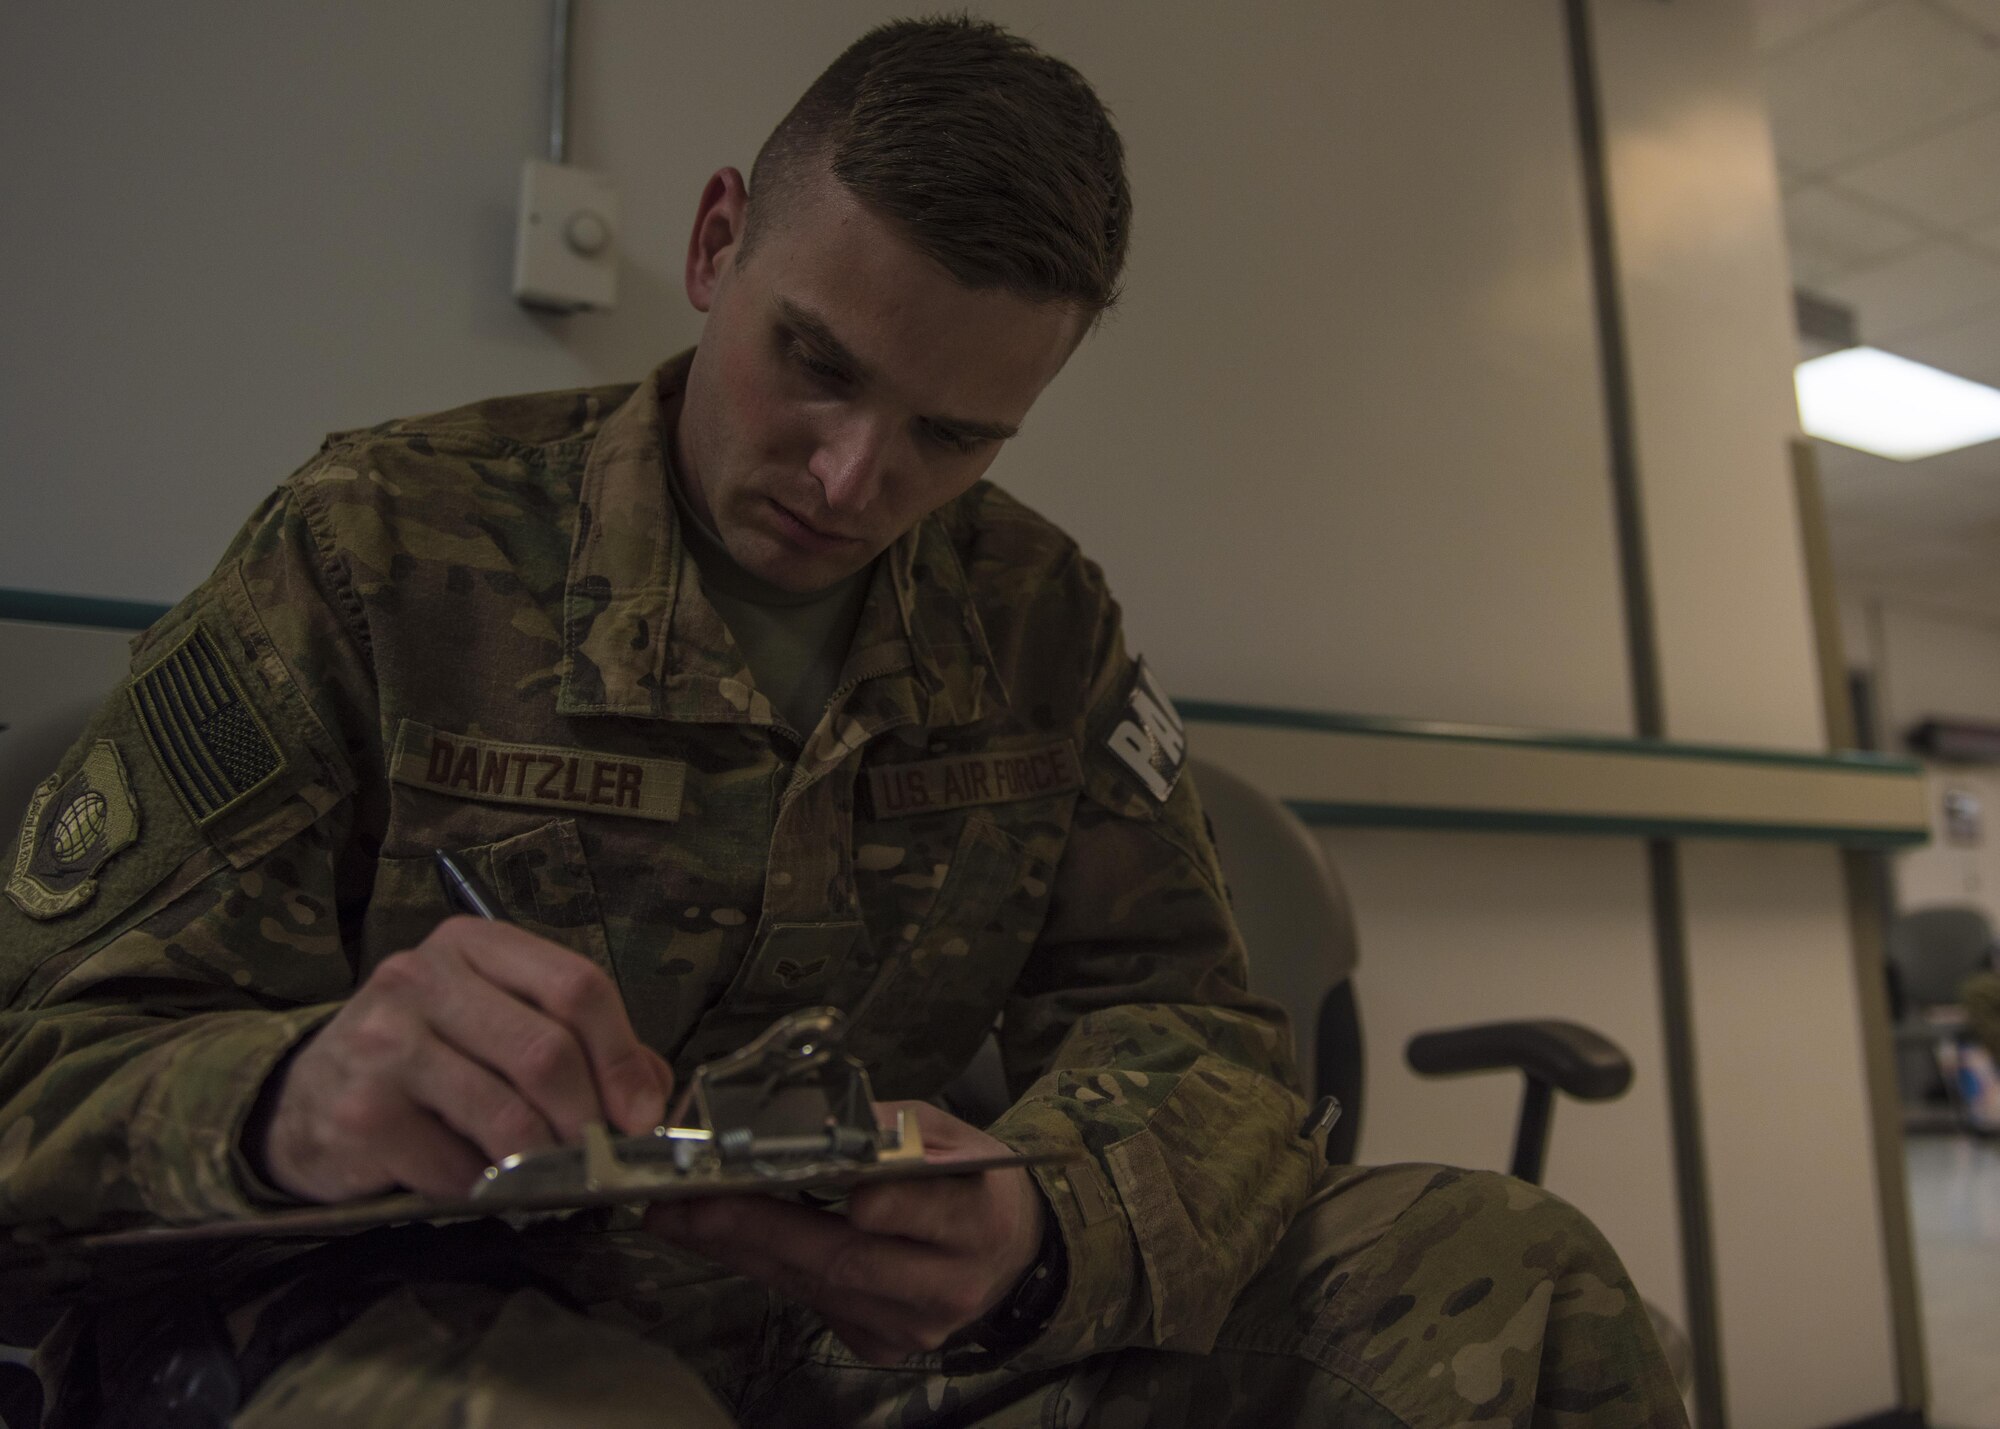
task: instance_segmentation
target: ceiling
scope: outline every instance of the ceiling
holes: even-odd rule
[[[1785,219],[1795,284],[1854,310],[1861,341],[2000,388],[2000,0],[1753,0],[1759,52],[1784,190]],[[2000,441],[1906,464],[1818,442],[1837,577],[1844,596],[1890,598],[2000,617]]]

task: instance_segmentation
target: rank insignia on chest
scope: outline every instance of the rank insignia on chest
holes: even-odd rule
[[[102,739],[94,744],[81,767],[69,780],[45,779],[32,796],[22,828],[15,864],[7,884],[8,896],[28,915],[45,921],[73,911],[89,903],[97,889],[96,873],[111,857],[135,841],[139,827],[138,810],[122,760],[114,744]]]
[[[486,802],[527,805],[672,822],[680,816],[686,769],[680,761],[636,757],[575,748],[518,743],[442,731],[406,717],[401,723],[390,769],[393,781],[454,797]]]
[[[1137,660],[1124,714],[1104,743],[1157,802],[1164,803],[1172,793],[1184,763],[1186,742],[1183,722],[1143,659]]]
[[[1081,774],[1072,744],[1065,740],[1029,749],[965,754],[920,762],[875,766],[867,774],[874,816],[879,820],[1068,793],[1081,787]]]

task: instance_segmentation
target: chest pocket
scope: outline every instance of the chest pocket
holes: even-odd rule
[[[527,930],[584,956],[615,977],[598,897],[575,821],[557,818],[518,834],[447,851],[492,894],[506,918]],[[368,916],[366,942],[369,966],[392,952],[414,946],[451,912],[438,885],[431,857],[382,857]]]
[[[1050,866],[984,810],[967,816],[935,894],[915,920],[877,931],[887,946],[870,985],[855,1006],[854,1050],[873,1069],[876,1095],[886,1098],[930,1095],[967,1063],[992,1026],[1035,940],[1046,912]]]

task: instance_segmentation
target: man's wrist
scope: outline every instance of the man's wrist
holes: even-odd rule
[[[276,1012],[224,1010],[189,1018],[173,1042],[165,1065],[153,1076],[130,1116],[128,1136],[132,1180],[147,1211],[160,1220],[190,1222],[245,1215],[270,1203],[248,1193],[260,1183],[249,1171],[240,1146],[244,1125],[274,1065],[337,1009],[337,1004],[322,1004]]]
[[[1057,1216],[1037,1185],[1035,1191],[1043,1212],[1042,1237],[1034,1259],[1000,1302],[961,1334],[962,1348],[995,1358],[1003,1358],[1027,1346],[1040,1336],[1060,1307],[1068,1284],[1068,1260],[1064,1237]]]
[[[279,1185],[271,1170],[269,1159],[269,1137],[288,1072],[309,1037],[292,1045],[274,1065],[266,1077],[237,1137],[234,1160],[237,1181],[250,1201],[263,1204],[293,1204],[298,1200]]]

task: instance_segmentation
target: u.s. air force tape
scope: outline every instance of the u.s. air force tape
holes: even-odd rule
[[[1187,748],[1182,720],[1142,659],[1137,661],[1123,717],[1106,738],[1105,746],[1126,766],[1157,802],[1165,803],[1179,779]]]
[[[517,743],[441,731],[406,717],[400,725],[390,770],[392,780],[450,796],[486,802],[519,804],[665,821],[678,819],[687,769],[680,761],[642,758],[585,749]]]
[[[1030,749],[972,753],[920,762],[881,765],[866,771],[874,816],[883,819],[1067,793],[1081,787],[1081,774],[1072,744],[1066,740]]]

